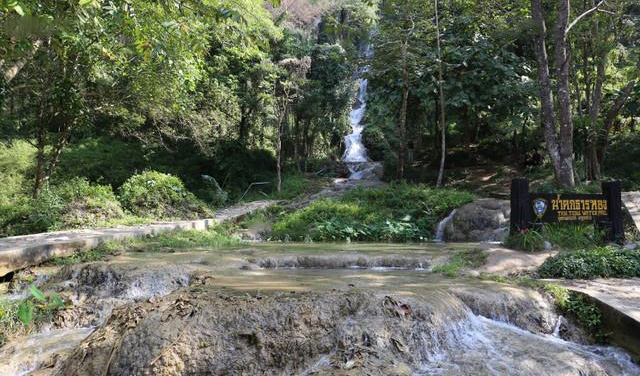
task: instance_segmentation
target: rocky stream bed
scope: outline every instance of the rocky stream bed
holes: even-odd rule
[[[471,278],[447,278],[429,272],[434,265],[445,264],[453,251],[473,249],[473,245],[357,245],[259,244],[251,246],[218,250],[196,249],[188,252],[162,253],[134,252],[117,256],[107,261],[43,269],[39,278],[42,290],[56,293],[73,303],[39,334],[14,340],[0,349],[0,375],[425,375],[491,375],[616,376],[640,374],[640,369],[623,350],[586,344],[584,333],[556,313],[551,299],[535,290]]]

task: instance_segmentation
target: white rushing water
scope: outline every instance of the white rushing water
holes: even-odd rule
[[[49,358],[55,354],[64,354],[69,352],[96,329],[92,327],[86,328],[78,328],[60,329],[40,332],[11,343],[0,350],[0,375],[5,376],[19,376],[30,375],[34,371],[40,368]]]
[[[457,209],[454,209],[449,215],[438,224],[436,234],[434,240],[434,241],[439,242],[443,242],[444,240],[444,234],[446,227],[453,219],[457,212]]]
[[[365,126],[363,122],[366,110],[366,99],[368,84],[367,79],[362,78],[358,80],[359,88],[356,102],[350,114],[350,120],[352,131],[353,132],[345,137],[345,152],[342,159],[344,163],[348,166],[350,173],[349,179],[354,180],[377,180],[379,177],[377,173],[381,168],[380,162],[372,162],[368,156],[366,148],[363,143],[362,134]]]
[[[586,375],[635,376],[640,375],[640,367],[632,361],[630,355],[619,349],[611,347],[584,345],[566,341],[551,335],[535,334],[509,324],[470,314],[467,320],[451,325],[445,338],[437,341],[437,345],[429,350],[422,369],[413,376],[451,376],[468,375],[491,376],[535,376]]]
[[[366,98],[368,82],[367,79],[361,78],[359,81],[359,88],[356,103],[350,114],[350,121],[352,129],[352,134],[345,136],[345,141],[346,149],[342,160],[346,163],[361,163],[370,162],[364,145],[362,141],[362,132],[364,128],[362,121],[364,117],[366,109]]]

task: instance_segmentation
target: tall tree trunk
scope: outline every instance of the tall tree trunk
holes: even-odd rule
[[[441,187],[443,183],[445,162],[446,160],[446,130],[445,107],[445,99],[443,87],[443,82],[444,78],[441,46],[439,21],[438,4],[438,0],[434,0],[435,4],[435,18],[436,26],[438,66],[438,88],[440,105],[439,106],[439,119],[441,134],[441,156],[438,175],[436,185],[437,187]]]
[[[45,174],[44,178],[44,182],[48,181],[55,171],[59,162],[62,151],[65,148],[67,144],[73,128],[73,125],[65,125],[65,126],[56,144],[53,148],[51,152],[51,156],[48,167]]]
[[[532,17],[537,30],[534,37],[535,53],[539,68],[538,70],[541,105],[541,120],[545,144],[552,163],[557,184],[561,186],[574,186],[572,155],[567,158],[567,153],[572,151],[572,128],[570,114],[566,114],[568,109],[570,113],[570,106],[567,102],[569,94],[568,90],[568,69],[566,58],[566,47],[565,28],[562,26],[562,37],[560,37],[560,45],[555,47],[560,50],[555,56],[559,67],[558,74],[567,73],[564,77],[564,84],[558,85],[565,89],[560,98],[561,126],[560,141],[557,134],[554,114],[553,95],[550,76],[549,63],[546,46],[547,29],[543,14],[541,0],[532,0]],[[559,18],[567,18],[568,7],[564,15]],[[566,20],[558,22],[566,26]]]
[[[596,80],[593,89],[592,100],[589,111],[591,130],[587,136],[587,159],[586,163],[587,169],[587,179],[593,181],[601,179],[601,162],[597,151],[600,138],[600,128],[598,122],[602,100],[602,90],[606,75],[607,53],[604,49],[598,55],[596,74]],[[599,34],[598,27],[596,24],[595,29],[595,35],[594,39],[597,40]]]
[[[541,108],[541,123],[548,153],[554,168],[557,181],[560,162],[560,156],[556,130],[554,114],[553,97],[550,80],[549,62],[546,47],[546,37],[547,31],[540,0],[532,0],[532,15],[537,31],[534,36],[535,53],[538,64],[538,76],[540,90]]]
[[[559,185],[565,187],[571,187],[575,186],[573,162],[573,129],[569,77],[569,59],[567,51],[567,30],[570,11],[569,0],[559,0],[558,17],[555,36],[555,48],[558,88],[560,143],[561,169],[558,181]]]
[[[404,40],[402,48],[402,81],[403,85],[402,90],[402,101],[398,126],[400,143],[397,164],[396,179],[401,181],[404,177],[404,169],[407,145],[406,144],[406,125],[407,109],[409,89],[409,76],[407,68],[407,48],[408,40]]]

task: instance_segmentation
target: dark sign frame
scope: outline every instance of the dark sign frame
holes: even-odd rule
[[[605,229],[609,241],[624,243],[624,234],[622,210],[621,189],[619,182],[610,182],[602,183],[602,194],[557,194],[529,193],[529,182],[527,178],[512,179],[511,190],[511,222],[510,229],[512,233],[526,229],[539,226],[544,223],[575,222],[590,222]]]

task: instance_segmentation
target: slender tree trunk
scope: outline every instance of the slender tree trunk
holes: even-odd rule
[[[598,121],[602,99],[602,88],[606,77],[605,73],[606,71],[607,53],[603,51],[599,54],[596,72],[596,81],[593,89],[592,102],[590,108],[589,115],[591,126],[591,131],[588,135],[587,144],[587,180],[599,180],[601,176],[601,163],[597,151],[600,138],[600,129]],[[598,35],[597,26],[596,27],[596,36]]]
[[[51,152],[51,158],[47,169],[44,178],[45,182],[52,176],[56,169],[59,162],[62,151],[66,146],[70,137],[73,126],[71,125],[66,125],[62,132],[58,141]]]
[[[282,188],[282,119],[280,119],[278,123],[277,132],[276,152],[277,154],[277,192],[281,192]]]
[[[409,77],[407,69],[407,48],[408,40],[405,39],[402,48],[402,80],[403,84],[402,93],[402,101],[399,121],[398,125],[400,144],[397,163],[396,179],[401,181],[404,177],[404,169],[407,145],[406,147],[406,126],[407,108],[409,89]]]
[[[44,123],[44,119],[40,115],[36,139],[37,154],[36,155],[36,169],[35,178],[32,196],[35,200],[38,198],[42,190],[44,184],[45,176],[45,168],[46,158],[45,154],[46,140],[46,128]]]
[[[238,140],[243,146],[247,143],[249,132],[249,121],[250,115],[252,111],[247,109],[241,109],[241,118],[239,123]]]
[[[445,162],[446,160],[446,130],[445,107],[445,99],[443,87],[443,82],[444,78],[441,46],[439,21],[438,4],[438,0],[434,0],[435,4],[435,13],[437,49],[438,63],[438,88],[440,105],[439,106],[440,111],[439,115],[439,119],[441,134],[441,156],[438,175],[436,185],[437,187],[441,187],[443,183]]]

